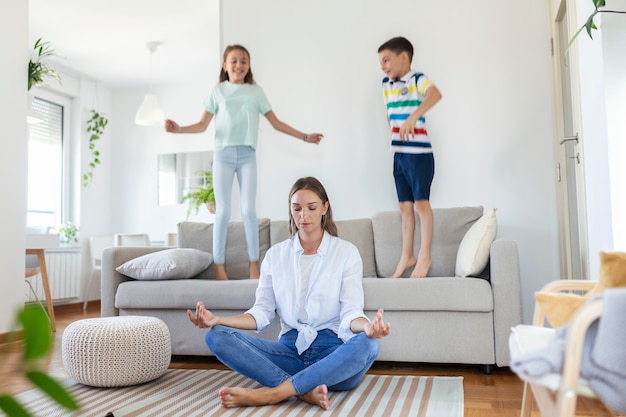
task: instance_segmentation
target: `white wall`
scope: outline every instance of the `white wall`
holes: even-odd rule
[[[428,115],[429,130],[435,146],[436,170],[431,203],[435,207],[474,205],[498,208],[499,237],[514,239],[520,247],[525,321],[530,321],[533,293],[548,281],[559,277],[556,195],[553,165],[551,88],[547,8],[544,2],[482,0],[473,2],[396,0],[392,1],[324,0],[313,2],[281,0],[229,0],[223,4],[223,45],[240,42],[249,48],[254,76],[266,92],[278,117],[304,131],[320,131],[326,135],[320,147],[310,146],[274,131],[263,122],[258,153],[259,175],[258,215],[286,219],[288,188],[301,175],[316,175],[327,187],[337,219],[372,216],[378,210],[397,210],[385,117],[380,88],[381,75],[376,48],[392,36],[403,35],[413,41],[416,51],[414,67],[430,76],[443,93],[443,99]]]
[[[252,68],[258,83],[263,87],[279,118],[301,130],[322,132],[326,137],[318,147],[276,132],[263,119],[257,156],[259,175],[257,210],[259,217],[287,219],[287,195],[293,182],[302,175],[316,175],[327,187],[337,219],[368,217],[381,210],[397,210],[386,121],[380,86],[382,75],[378,64],[377,47],[392,36],[403,35],[412,40],[416,49],[414,67],[430,76],[443,92],[443,100],[427,116],[436,154],[436,172],[432,195],[433,207],[481,205],[498,208],[499,236],[517,241],[520,251],[525,321],[530,321],[534,292],[549,280],[560,278],[552,138],[551,79],[547,9],[543,2],[482,0],[477,2],[396,0],[392,1],[324,0],[313,2],[282,0],[229,0],[222,3],[222,46],[238,42],[250,49]],[[156,167],[157,153],[213,149],[212,133],[182,136],[164,134],[163,129],[134,126],[133,118],[144,92],[140,90],[114,91],[112,107],[116,122],[113,130],[112,227],[119,232],[147,232],[158,241],[184,218],[186,206],[159,207],[157,203]],[[185,124],[197,121],[202,111],[202,102],[218,78],[219,62],[187,85],[161,87],[156,91],[167,116]],[[207,211],[190,220],[212,221]],[[381,14],[394,17],[394,26],[390,20],[381,21]],[[240,219],[235,201],[232,220]]]
[[[213,127],[200,134],[180,135],[165,133],[163,126],[149,127],[139,126],[134,123],[135,114],[148,89],[148,85],[138,88],[115,90],[112,95],[113,118],[115,122],[111,131],[113,145],[111,158],[113,169],[111,173],[111,233],[148,233],[152,241],[163,241],[167,233],[176,232],[178,222],[185,220],[187,205],[158,206],[157,160],[159,154],[213,150]],[[205,50],[198,51],[199,59],[195,66],[189,68],[187,79],[173,85],[154,85],[152,91],[157,97],[167,117],[185,125],[196,123],[201,117],[203,110],[202,104],[210,89],[218,78],[221,61],[221,53],[219,47],[219,25],[206,25],[206,33],[202,35],[205,39],[214,39],[213,43],[207,41]],[[192,221],[213,222],[213,216],[206,210],[201,210],[198,216],[189,217]],[[220,16],[220,2],[214,1],[206,6],[212,16]],[[181,67],[187,67],[189,63],[181,62]],[[159,70],[155,63],[154,72]]]
[[[26,208],[27,144],[28,135],[26,122],[27,106],[27,64],[29,56],[27,24],[28,20],[28,3],[20,0],[5,0],[0,15],[0,49],[3,63],[0,67],[0,89],[2,96],[0,103],[0,125],[2,129],[0,135],[3,150],[0,154],[0,179],[2,194],[2,216],[0,216],[0,228],[3,232],[3,237],[0,241],[0,263],[2,270],[0,277],[0,334],[13,330],[17,312],[24,304],[24,264]]]
[[[583,158],[586,193],[587,227],[587,234],[589,253],[589,262],[588,275],[590,279],[597,280],[599,273],[599,251],[612,250],[613,244],[610,180],[609,172],[606,101],[605,94],[602,36],[602,31],[594,31],[593,41],[583,32],[576,42],[578,64],[580,69],[578,82],[581,107],[582,129]],[[593,10],[593,3],[588,0],[576,0],[576,9],[577,27],[583,25]]]
[[[609,166],[611,182],[611,205],[613,225],[613,246],[615,250],[626,251],[626,199],[623,189],[626,179],[626,166],[623,162],[623,157],[626,153],[626,117],[626,73],[626,53],[626,16],[617,14],[603,14],[600,27],[602,36],[606,106]],[[620,2],[607,2],[607,9],[619,10]]]

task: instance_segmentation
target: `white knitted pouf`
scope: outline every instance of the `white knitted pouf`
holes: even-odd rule
[[[171,346],[169,329],[163,321],[155,317],[132,316],[121,316],[78,320],[67,326],[62,337],[62,359],[66,373],[78,382],[87,385],[98,387],[118,387],[144,383],[158,378],[168,369],[171,359]]]

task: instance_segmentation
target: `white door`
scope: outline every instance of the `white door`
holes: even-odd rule
[[[555,113],[555,162],[558,197],[560,237],[561,269],[563,279],[587,279],[586,275],[588,256],[584,179],[584,161],[582,141],[580,134],[579,99],[576,88],[572,88],[574,80],[578,79],[578,69],[575,65],[576,44],[568,48],[569,41],[578,28],[573,27],[574,17],[572,8],[576,5],[574,0],[551,0],[550,5],[551,10],[552,58]]]

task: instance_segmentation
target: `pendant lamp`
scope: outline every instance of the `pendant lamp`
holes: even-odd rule
[[[148,42],[146,45],[150,53],[150,85],[148,94],[146,94],[142,103],[137,111],[135,121],[136,125],[151,126],[163,125],[165,117],[164,113],[158,102],[156,95],[152,94],[152,56],[160,43],[158,42]]]

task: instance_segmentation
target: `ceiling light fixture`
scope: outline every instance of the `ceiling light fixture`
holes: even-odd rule
[[[146,46],[150,53],[150,85],[148,94],[146,94],[142,103],[137,111],[135,121],[136,124],[144,126],[150,126],[163,125],[165,117],[164,113],[158,102],[156,95],[152,94],[152,56],[161,42],[147,42]]]

